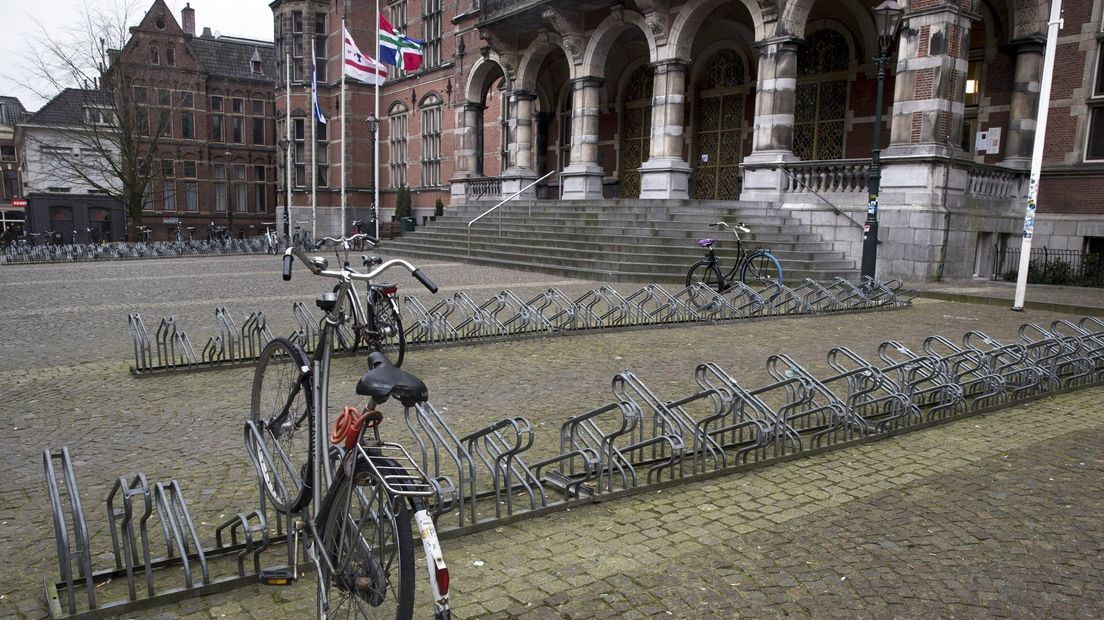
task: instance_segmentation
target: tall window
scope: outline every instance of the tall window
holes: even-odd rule
[[[305,170],[306,158],[305,118],[295,118],[293,122],[294,159],[295,169],[295,183],[296,187],[304,187],[306,184],[306,174]]]
[[[183,184],[184,202],[185,211],[192,212],[198,212],[198,186],[196,181],[197,175],[197,161],[187,160],[183,162],[183,174],[184,180]]]
[[[225,164],[214,164],[213,169],[213,173],[214,181],[213,185],[215,200],[215,212],[225,212],[227,209],[227,168]]]
[[[847,72],[850,53],[846,39],[836,31],[824,29],[807,36],[807,44],[798,54],[798,83],[796,89],[794,140],[794,152],[804,160],[840,159],[843,155],[848,88]]]
[[[1092,96],[1087,101],[1089,108],[1089,128],[1085,156],[1085,160],[1104,160],[1104,43],[1099,43],[1096,71]]]
[[[253,167],[254,177],[254,199],[256,211],[260,213],[267,212],[267,201],[266,168],[262,165],[256,165]]]
[[[390,4],[389,8],[390,18],[390,23],[401,32],[407,33],[408,21],[408,11],[407,0],[399,0]],[[389,76],[394,77],[406,75],[400,67],[393,67],[389,69]]]
[[[246,183],[246,169],[244,165],[235,165],[231,167],[233,178],[233,210],[237,213],[243,213],[247,211],[248,203],[248,199]]]
[[[233,116],[231,117],[232,127],[232,141],[237,144],[243,144],[245,141],[245,126],[244,107],[244,99],[238,98],[232,98],[232,110]]]
[[[176,62],[175,47],[170,45],[165,49],[166,64],[171,67],[176,66]]]
[[[316,13],[314,34],[317,72],[317,81],[322,82],[327,81],[327,42],[326,13]]]
[[[423,174],[422,185],[428,187],[441,185],[441,143],[442,121],[442,100],[434,94],[430,94],[422,101],[422,162]]]
[[[150,64],[156,65],[160,65],[160,51],[158,45],[151,45],[149,49],[149,60]]]
[[[211,131],[210,140],[214,142],[223,142],[223,98],[220,96],[212,96],[210,109],[211,113],[210,117],[211,121]]]
[[[397,188],[407,184],[406,161],[408,115],[406,107],[401,104],[397,104],[389,111],[389,173],[390,187]]]
[[[22,198],[21,187],[19,181],[18,171],[14,170],[7,170],[3,172],[4,194],[4,198],[9,200],[14,199]]]
[[[176,187],[173,178],[175,175],[175,165],[173,161],[169,160],[163,160],[161,166],[161,171],[163,180],[162,185],[163,211],[176,211]]]
[[[190,111],[183,111],[181,114],[181,138],[190,140],[195,139],[195,126],[194,113]]]
[[[259,100],[252,100],[252,112],[253,116],[251,120],[252,126],[252,144],[261,145],[265,144],[265,133],[264,102]]]
[[[292,66],[292,79],[296,82],[303,82],[303,65],[302,61],[304,54],[303,27],[303,13],[300,11],[292,11],[292,55],[293,59]]]
[[[315,127],[316,151],[315,155],[317,171],[317,183],[319,187],[328,187],[328,148],[327,125],[319,122],[315,119]]]
[[[424,66],[433,67],[441,64],[442,32],[442,0],[423,0],[423,37],[425,41],[424,54]]]

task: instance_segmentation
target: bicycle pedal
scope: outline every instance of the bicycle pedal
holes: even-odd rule
[[[275,569],[262,569],[259,575],[259,582],[264,585],[275,586],[288,586],[293,584],[296,580],[295,574],[291,569],[285,568],[279,568]]]

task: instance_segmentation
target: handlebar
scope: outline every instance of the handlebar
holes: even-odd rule
[[[348,244],[354,242],[363,240],[368,242],[374,247],[379,246],[379,240],[365,233],[360,233],[350,236],[345,236],[336,238],[332,237],[323,237],[316,244],[314,249],[320,249],[327,244],[338,246],[348,250]]]
[[[747,233],[751,233],[750,229],[745,227],[742,222],[732,225],[727,224],[726,222],[721,221],[714,224],[710,224],[710,227],[727,228],[732,228],[740,232]]]
[[[376,268],[366,273],[360,273],[348,267],[336,270],[325,269],[325,260],[318,257],[318,262],[312,257],[294,247],[289,247],[284,251],[282,280],[289,281],[291,277],[292,266],[296,257],[310,270],[313,275],[342,279],[370,281],[386,270],[396,266],[400,266],[406,269],[428,290],[432,293],[438,293],[438,287],[422,272],[407,261],[400,259],[392,259],[384,262]]]

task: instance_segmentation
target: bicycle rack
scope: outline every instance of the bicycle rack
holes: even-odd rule
[[[526,300],[507,289],[479,302],[461,291],[427,308],[417,297],[403,296],[405,338],[411,346],[509,338],[532,334],[553,334],[581,330],[651,326],[692,322],[721,321],[789,315],[909,307],[914,291],[901,292],[897,284],[866,283],[867,290],[841,279],[826,287],[809,279],[794,289],[773,282],[758,290],[737,282],[722,295],[699,283],[673,293],[656,284],[646,285],[627,297],[608,285],[592,289],[573,299],[555,287]],[[174,325],[166,324],[157,339],[162,357],[155,363],[149,350],[149,336],[136,312],[127,316],[136,359],[131,371],[138,375],[159,370],[180,370],[202,366],[239,363],[256,359],[272,336],[264,313],[251,313],[240,329],[226,308],[218,308],[215,312],[218,334],[211,336],[198,359],[183,333],[176,334]],[[309,353],[317,346],[320,316],[304,302],[295,302],[291,308],[298,327],[289,337]],[[349,353],[354,338],[347,326],[338,327],[337,350]]]
[[[157,361],[159,367],[173,368],[181,366],[194,366],[198,364],[198,360],[190,341],[184,331],[178,331],[174,317],[163,318],[160,323],[156,335]]]
[[[1079,322],[1057,321],[1048,327],[1028,323],[1020,327],[1018,342],[1002,343],[978,331],[964,334],[961,346],[940,335],[924,339],[920,354],[895,341],[883,342],[871,361],[842,346],[827,352],[828,372],[814,373],[784,354],[771,355],[764,366],[772,382],[755,388],[745,387],[716,363],[699,363],[692,375],[698,389],[668,401],[629,371],[611,379],[613,402],[569,418],[558,429],[558,448],[551,457],[533,463],[524,458],[540,438],[526,418],[503,419],[460,437],[430,402],[405,410],[404,420],[417,445],[412,458],[427,473],[437,495],[433,514],[451,524],[441,530],[446,537],[493,527],[505,522],[682,481],[697,480],[823,450],[831,450],[1104,381],[1104,321],[1089,317]],[[142,474],[117,479],[107,498],[107,508],[115,567],[93,573],[91,547],[69,450],[42,453],[53,514],[60,580],[47,589],[52,617],[101,617],[177,598],[255,582],[263,554],[275,543],[284,541],[289,565],[294,562],[289,513],[270,514],[263,478],[268,478],[287,506],[292,490],[282,473],[296,471],[266,446],[262,428],[252,421],[244,425],[244,446],[258,478],[259,509],[235,515],[214,529],[215,546],[204,550],[177,481],[150,486]],[[554,288],[522,306],[506,294],[481,307],[459,302],[506,326],[499,316],[532,308],[524,322],[535,327],[553,325],[572,310]],[[799,286],[791,291],[819,311],[862,303],[892,308],[909,300],[896,292],[857,296],[854,288]],[[670,301],[652,291],[639,292],[628,312],[610,314],[607,319],[634,313],[671,315]],[[595,318],[614,309],[615,295],[583,295],[583,307]],[[102,604],[96,585],[111,580],[127,584],[126,600]],[[181,568],[183,588],[164,589],[152,577],[170,566]],[[208,561],[221,556],[234,559],[234,575],[215,577]],[[152,559],[152,531],[164,535],[164,558]],[[149,527],[155,515],[162,527]],[[140,333],[140,318],[132,322]]]

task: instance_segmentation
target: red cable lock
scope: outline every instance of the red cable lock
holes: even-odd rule
[[[369,428],[375,428],[382,420],[382,415],[379,411],[371,410],[361,413],[354,407],[348,406],[337,416],[329,440],[335,445],[343,443],[346,450],[350,450],[355,446],[362,425],[367,420]]]

